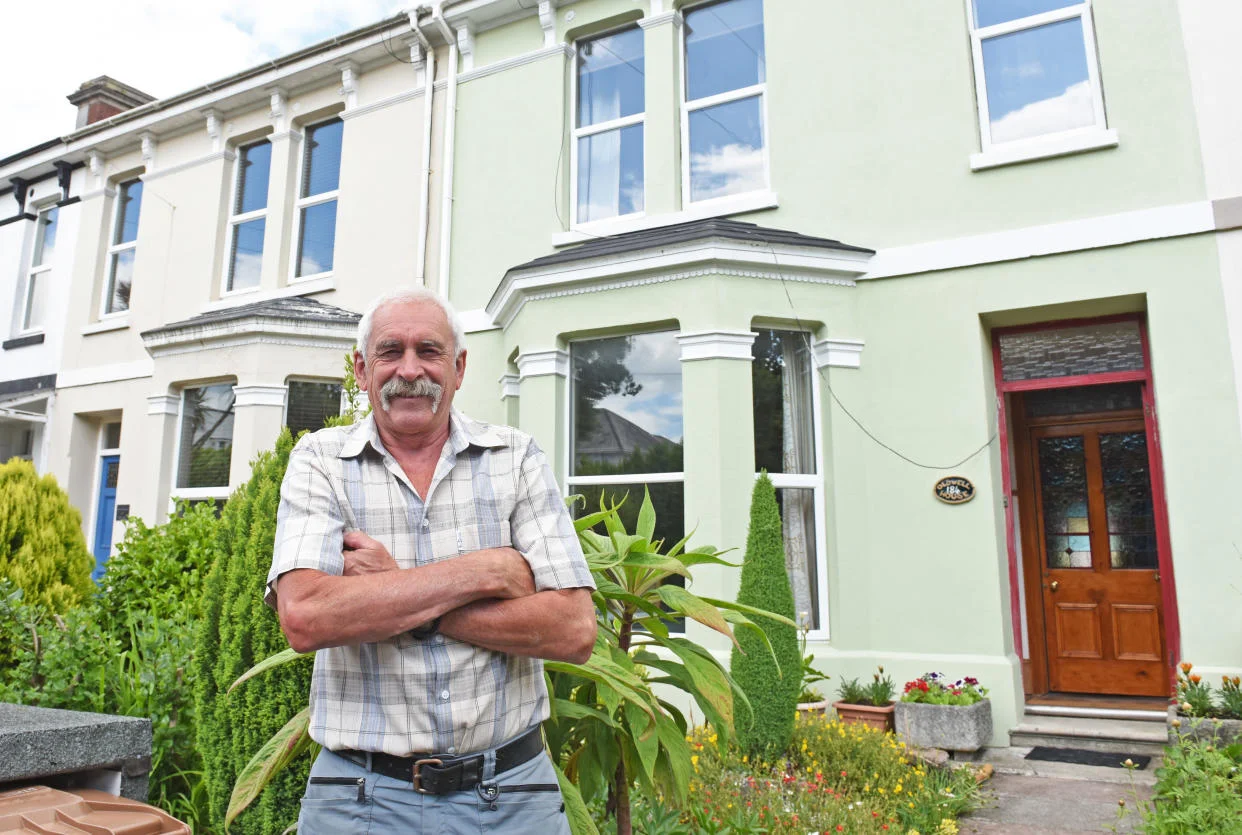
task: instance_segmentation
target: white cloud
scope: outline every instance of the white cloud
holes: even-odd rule
[[[1093,95],[1089,81],[1083,81],[1069,87],[1060,95],[1029,104],[990,122],[991,142],[996,143],[1018,140],[1093,124],[1095,119]]]
[[[407,5],[389,0],[203,0],[193,3],[170,0],[113,0],[109,2],[66,0],[59,2],[9,2],[4,9],[5,32],[23,34],[5,39],[8,71],[0,79],[0,157],[73,131],[77,110],[64,99],[84,81],[105,74],[161,99],[240,71],[321,40],[379,20]]]
[[[734,143],[691,155],[691,175],[693,199],[700,200],[763,189],[767,186],[764,168],[764,150],[760,148]]]

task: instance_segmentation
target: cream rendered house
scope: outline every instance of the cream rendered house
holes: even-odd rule
[[[1242,496],[1234,199],[1229,152],[1236,122],[1219,103],[1230,51],[1215,30],[1213,4],[1157,0],[933,0],[901,7],[794,0],[458,0],[445,0],[175,98],[138,106],[0,165],[0,181],[67,163],[83,181],[57,381],[46,459],[98,534],[102,461],[119,456],[115,507],[158,521],[175,498],[222,500],[284,424],[311,425],[329,411],[357,313],[377,292],[415,281],[447,292],[467,323],[469,363],[461,408],[532,432],[553,460],[568,495],[651,490],[666,538],[742,546],[754,473],[772,472],[782,507],[790,575],[816,658],[837,680],[885,667],[900,682],[931,670],[978,677],[992,691],[997,745],[1037,712],[1153,718],[1168,694],[1172,665],[1185,657],[1210,674],[1242,670],[1239,500]],[[736,571],[699,569],[695,590],[723,598],[736,593]],[[701,629],[692,634],[723,654],[728,648]],[[128,208],[141,193],[132,239]],[[118,296],[116,262],[130,288]]]

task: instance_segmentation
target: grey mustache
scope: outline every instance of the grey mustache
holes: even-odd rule
[[[392,399],[398,397],[407,397],[411,398],[424,397],[432,398],[432,414],[437,413],[443,394],[442,386],[433,382],[425,377],[419,377],[411,381],[393,375],[381,388],[380,393],[382,407],[386,412],[390,410]]]

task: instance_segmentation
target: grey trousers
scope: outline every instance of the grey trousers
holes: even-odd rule
[[[502,774],[494,774],[494,752],[486,753],[485,778],[477,787],[441,796],[416,793],[412,784],[377,774],[324,749],[312,767],[298,822],[299,835],[387,835],[394,832],[433,835],[479,835],[483,833],[536,833],[540,835],[569,835],[570,830],[552,761],[544,753]]]

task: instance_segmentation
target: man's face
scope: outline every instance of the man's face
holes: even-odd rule
[[[367,392],[377,426],[394,434],[425,433],[447,425],[452,400],[464,377],[466,356],[464,352],[456,359],[452,329],[440,306],[430,301],[389,303],[374,314],[365,363],[357,352],[354,357],[355,374],[361,389]]]

